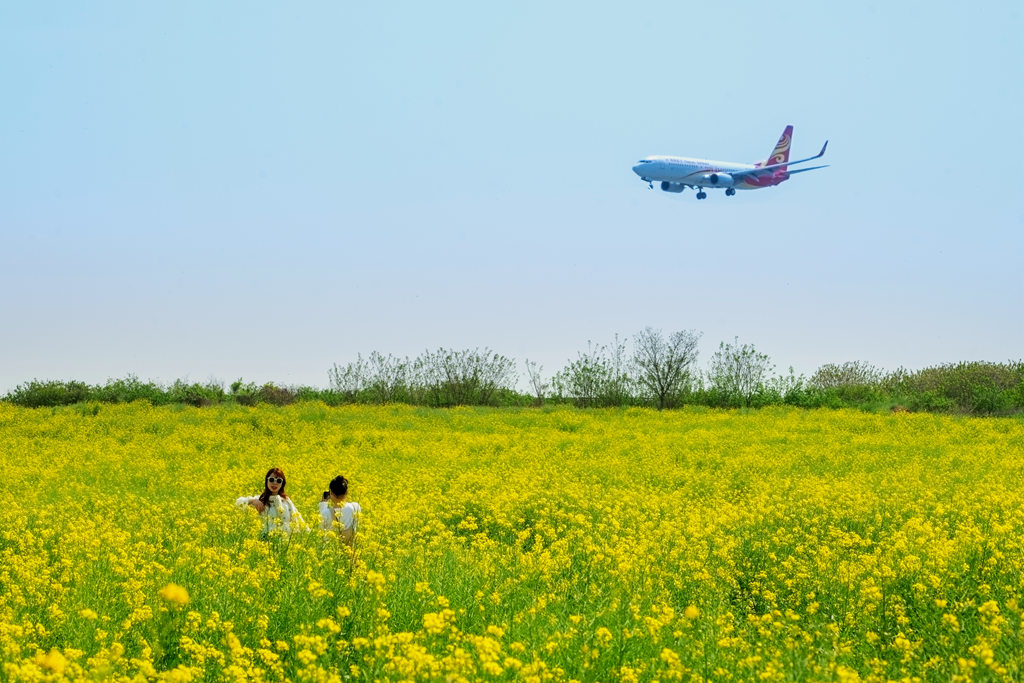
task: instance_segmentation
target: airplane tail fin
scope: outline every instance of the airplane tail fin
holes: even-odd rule
[[[788,163],[789,158],[793,129],[793,125],[788,125],[783,132],[769,158],[764,163],[765,166],[772,165]],[[787,170],[785,166],[781,166],[779,170],[783,172]]]

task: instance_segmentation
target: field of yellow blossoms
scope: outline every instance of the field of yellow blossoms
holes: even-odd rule
[[[207,408],[94,405],[32,410],[0,404],[0,474],[4,480],[0,534],[0,679],[11,681],[369,681],[373,680],[676,681],[1020,681],[1024,676],[1024,421],[778,408],[749,412],[703,410],[427,409],[401,406],[332,408],[306,402],[285,408],[226,406]],[[308,522],[316,522],[319,497],[334,474],[345,474],[363,513],[354,553],[320,530],[261,540],[258,513],[234,506],[236,497],[261,493],[264,473],[276,465],[288,474],[287,490]]]

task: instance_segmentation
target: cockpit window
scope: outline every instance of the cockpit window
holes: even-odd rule
[[[652,160],[647,159],[643,159],[638,162],[640,164],[651,163]]]

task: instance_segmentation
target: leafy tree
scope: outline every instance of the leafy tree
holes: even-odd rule
[[[385,356],[376,351],[372,351],[367,360],[368,372],[367,387],[375,402],[382,404],[397,402],[408,390],[408,382],[410,371],[410,365],[408,359],[400,359],[389,354]]]
[[[610,350],[607,346],[595,346],[592,342],[588,342],[588,350],[556,374],[552,381],[559,395],[571,399],[578,407],[611,406],[628,405],[632,399],[632,388],[634,383],[629,374],[625,346],[617,336]]]
[[[763,388],[765,380],[774,370],[774,365],[766,354],[759,353],[753,345],[747,344],[740,345],[737,337],[731,345],[721,341],[719,348],[711,358],[708,379],[712,389],[726,405],[734,405],[749,406],[752,396]]]
[[[358,353],[356,362],[351,362],[342,367],[334,364],[328,372],[331,389],[337,393],[347,402],[357,402],[360,396],[368,387],[370,368],[368,362],[363,359],[362,355]]]

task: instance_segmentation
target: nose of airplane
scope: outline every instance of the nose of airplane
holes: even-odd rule
[[[638,163],[632,167],[633,172],[640,176],[642,176],[643,175],[642,170],[644,166],[644,164],[640,164]]]

